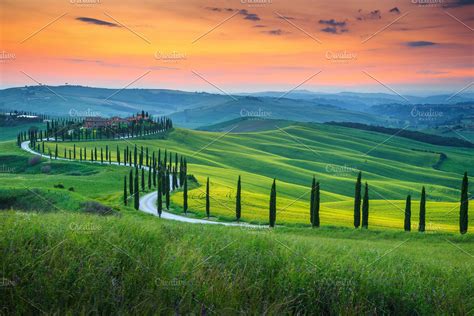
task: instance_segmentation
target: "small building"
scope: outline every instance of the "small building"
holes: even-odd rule
[[[94,128],[105,127],[109,125],[109,123],[108,119],[100,117],[86,117],[84,120],[84,127],[89,128]]]

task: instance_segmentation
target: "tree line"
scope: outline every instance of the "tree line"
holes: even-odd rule
[[[107,126],[91,127],[86,127],[86,119],[68,118],[61,118],[48,120],[44,130],[33,127],[28,130],[18,133],[17,138],[17,145],[20,146],[23,141],[30,140],[33,146],[38,142],[50,140],[59,141],[84,141],[108,139],[114,139],[138,137],[154,134],[169,130],[173,128],[173,123],[171,119],[166,117],[158,117],[154,118],[145,113],[140,114],[129,119],[121,119],[115,123],[112,119],[103,119],[110,121]]]
[[[165,197],[165,206],[168,211],[170,207],[170,192],[183,186],[187,193],[187,163],[186,158],[175,153],[173,162],[173,154],[164,150],[163,160],[159,149],[157,157],[153,154],[150,160],[144,165],[138,164],[130,169],[128,175],[124,175],[123,190],[123,201],[124,205],[128,205],[129,199],[133,198],[133,207],[138,210],[139,208],[140,191],[144,191],[153,189],[157,189],[158,193],[157,212],[160,217],[163,209],[163,197]]]
[[[367,230],[369,226],[369,211],[370,209],[369,186],[366,181],[362,195],[362,173],[359,172],[355,185],[353,222],[354,228],[358,229],[360,227]],[[309,202],[309,220],[312,227],[316,228],[320,227],[320,184],[313,175],[311,186],[311,194]],[[461,234],[467,233],[468,229],[468,209],[469,205],[468,188],[468,176],[466,171],[462,181],[459,220],[459,229]],[[277,198],[276,179],[274,179],[270,190],[269,209],[269,227],[275,227],[277,214]],[[419,232],[425,232],[426,220],[426,190],[423,185],[421,192],[418,229]],[[235,209],[235,218],[238,223],[241,219],[242,214],[241,191],[241,177],[239,176],[237,182]],[[411,231],[411,195],[407,195],[404,216],[404,230],[408,232]],[[206,195],[205,193],[206,203],[205,210],[207,219],[210,217],[210,207],[209,178],[207,178],[206,185]],[[185,187],[183,197],[183,203],[186,214],[188,206],[188,200],[187,187]]]

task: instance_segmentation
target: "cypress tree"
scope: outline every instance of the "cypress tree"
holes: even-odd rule
[[[420,204],[419,223],[419,229],[418,227],[419,232],[424,232],[425,230],[425,225],[426,205],[426,195],[425,188],[423,185],[422,190]]]
[[[206,187],[206,213],[208,220],[210,216],[210,203],[209,186],[209,177],[207,178]]]
[[[145,191],[145,181],[144,168],[142,168],[141,171],[141,183],[142,191]]]
[[[236,199],[236,218],[237,222],[239,222],[241,217],[241,176],[239,175],[237,184]]]
[[[406,201],[405,213],[404,222],[404,230],[408,232],[411,231],[411,195],[408,195]]]
[[[120,160],[120,151],[118,145],[117,144],[116,152],[116,156],[117,162],[120,166],[121,161]]]
[[[134,207],[137,211],[139,208],[139,177],[138,168],[136,168],[135,171],[134,188]]]
[[[462,183],[461,194],[460,216],[460,233],[463,234],[467,233],[468,229],[468,208],[469,204],[468,189],[468,176],[466,171],[464,175]]]
[[[56,142],[55,151],[55,159],[59,158],[58,157],[58,145]]]
[[[151,188],[151,184],[152,182],[151,183],[152,177],[151,179],[152,172],[152,168],[150,167],[148,167],[148,187],[149,191]]]
[[[171,188],[170,181],[170,176],[169,171],[166,171],[165,181],[166,183],[166,207],[168,211],[170,208],[170,186]]]
[[[103,150],[101,146],[100,151],[100,155],[101,165],[103,162]]]
[[[314,222],[314,201],[315,197],[316,183],[315,176],[313,176],[311,187],[310,205],[310,222],[312,226]]]
[[[365,189],[362,206],[362,228],[368,229],[369,208],[369,202],[368,185],[366,181],[365,185]]]
[[[320,218],[319,214],[320,208],[320,185],[318,181],[315,186],[314,200],[313,205],[313,210],[314,214],[313,215],[313,227],[320,227]]]
[[[74,144],[73,147],[73,159],[76,160],[76,144]]]
[[[188,206],[188,191],[187,178],[184,178],[183,198],[183,205],[184,213],[187,214]]]
[[[276,179],[274,179],[271,189],[270,199],[269,218],[269,225],[272,229],[275,225],[276,219]]]
[[[361,214],[361,172],[359,172],[356,183],[355,187],[354,208],[354,227],[357,228],[360,226]]]
[[[135,144],[134,149],[134,158],[133,162],[135,167],[137,166],[137,148]]]
[[[163,180],[163,178],[161,176],[161,172],[159,172],[159,179],[157,189],[157,210],[159,217],[161,217],[162,211],[162,203],[163,205],[162,198],[163,194],[162,193],[162,188],[161,183]]]
[[[134,170],[130,169],[129,174],[129,189],[130,195],[133,195],[134,191],[133,190],[133,171]]]
[[[127,176],[124,176],[124,198],[123,196],[124,200],[124,205],[127,205],[127,197],[128,199],[127,194]]]

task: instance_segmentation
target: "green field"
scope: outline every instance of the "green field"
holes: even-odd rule
[[[207,176],[211,178],[211,214],[222,220],[232,220],[234,215],[235,187],[238,175],[242,176],[243,221],[259,223],[266,223],[268,219],[268,199],[272,179],[277,178],[277,225],[309,225],[309,195],[312,175],[321,183],[321,196],[322,204],[321,215],[322,225],[352,226],[354,185],[359,169],[363,174],[363,180],[369,183],[371,201],[370,227],[402,229],[406,194],[411,194],[414,200],[412,224],[416,229],[418,201],[422,186],[426,186],[428,201],[427,220],[428,230],[457,231],[461,179],[463,172],[474,173],[474,150],[470,149],[436,146],[382,134],[319,124],[294,124],[281,128],[253,133],[217,133],[176,129],[165,139],[149,139],[106,142],[82,143],[78,146],[89,148],[111,146],[114,156],[116,145],[122,151],[125,146],[147,146],[152,150],[165,149],[187,156],[189,172],[203,185]],[[190,191],[190,209],[198,217],[204,216],[204,190],[202,186]],[[177,212],[182,204],[182,194],[178,192],[172,198]],[[436,169],[432,168],[440,158],[440,152],[449,157]],[[59,143],[60,156],[64,148],[72,149],[72,143]],[[54,152],[55,143],[45,144]],[[119,181],[117,191],[122,187]]]
[[[474,241],[471,234],[458,234],[459,190],[463,170],[473,173],[473,151],[468,149],[441,147],[375,133],[317,124],[295,124],[279,129],[253,133],[218,133],[175,129],[163,139],[158,137],[79,144],[90,149],[94,146],[147,146],[156,150],[160,148],[185,155],[189,161],[188,172],[196,177],[202,186],[189,191],[191,216],[204,217],[203,185],[207,176],[211,178],[211,212],[216,220],[233,220],[235,186],[238,174],[243,178],[243,220],[267,224],[269,191],[273,177],[277,177],[277,229],[188,224],[163,220],[122,205],[123,179],[129,169],[123,167],[44,159],[35,162],[31,155],[18,148],[14,140],[0,143],[0,206],[1,211],[0,238],[2,274],[2,311],[6,314],[229,314],[371,314],[470,315],[474,307]],[[351,229],[354,183],[359,168],[370,185],[371,206],[368,231]],[[428,191],[427,233],[416,233],[418,202],[413,204],[412,233],[402,232],[405,194],[412,193],[416,201],[424,184]],[[309,228],[309,187],[313,173],[321,181],[322,193],[321,229]],[[172,212],[181,212],[182,192],[172,194]],[[106,216],[94,208],[90,210],[84,205],[92,200],[107,208]],[[438,152],[444,152],[448,157],[437,170],[432,168],[439,158]],[[58,143],[61,154],[64,146],[70,148],[73,143]]]

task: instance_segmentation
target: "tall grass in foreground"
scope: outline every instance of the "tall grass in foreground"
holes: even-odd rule
[[[473,254],[474,248],[472,235],[412,234],[322,227],[318,230],[308,229],[253,229],[195,225],[162,221],[147,215],[125,212],[121,217],[113,216],[104,217],[73,214],[47,214],[3,212],[0,227],[1,264],[3,268],[2,310],[11,314],[57,313],[140,314],[264,314],[466,314],[473,308],[474,278],[472,258],[457,248]]]

